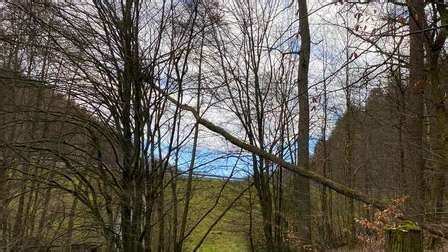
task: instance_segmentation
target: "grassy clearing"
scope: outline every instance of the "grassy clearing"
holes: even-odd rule
[[[185,247],[186,251],[192,250],[202,238],[212,224],[223,212],[231,203],[247,186],[247,182],[229,182],[220,195],[220,192],[224,182],[219,180],[204,179],[204,180],[194,180],[194,192],[192,202],[191,215],[189,219],[190,226],[194,223],[215,204],[216,199],[220,199],[215,208],[194,231],[188,239]],[[221,252],[234,251],[250,251],[249,232],[249,216],[248,205],[249,193],[247,192],[241,198],[224,216],[216,225],[209,234],[199,250],[207,252],[217,251]]]

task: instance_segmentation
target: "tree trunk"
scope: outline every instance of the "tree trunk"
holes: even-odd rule
[[[131,226],[132,222],[131,218],[132,214],[132,209],[130,205],[131,201],[132,187],[132,183],[128,176],[124,175],[123,182],[122,181],[123,188],[123,192],[121,196],[120,209],[121,207],[121,220],[122,244],[122,248],[126,251],[134,251],[135,246],[134,242],[135,238],[133,235],[133,231]]]
[[[396,228],[389,228],[385,229],[385,252],[423,252],[423,233],[421,229],[417,227],[407,227],[403,225]]]
[[[405,160],[407,161],[407,169],[410,171],[407,177],[406,192],[410,197],[408,207],[408,211],[418,223],[422,223],[424,215],[425,185],[424,177],[425,161],[423,155],[423,110],[424,112],[423,101],[424,87],[426,82],[425,78],[424,59],[424,46],[423,48],[424,37],[423,30],[424,6],[423,0],[413,0],[408,2],[409,10],[411,14],[410,21],[410,47],[408,101],[407,136],[407,153],[408,155]]]
[[[75,218],[77,205],[78,203],[78,198],[74,196],[73,200],[71,208],[70,207],[69,217],[67,229],[67,235],[65,243],[65,250],[63,251],[70,252],[71,252],[72,243],[74,227]]]
[[[446,173],[448,165],[448,113],[446,105],[446,89],[441,78],[441,71],[439,61],[440,56],[447,37],[448,30],[446,27],[448,24],[448,11],[447,7],[439,3],[437,7],[440,17],[442,26],[445,25],[445,27],[441,29],[434,42],[429,46],[427,51],[429,60],[429,73],[431,84],[431,100],[436,119],[435,128],[437,136],[437,145],[436,155],[440,157],[436,162],[435,194],[435,198],[436,204],[435,208],[436,214],[434,219],[438,222],[442,221],[441,215],[444,211],[445,207],[444,205],[445,195]]]
[[[1,232],[0,241],[0,246],[7,246],[8,239],[8,228],[7,215],[8,211],[7,204],[8,193],[9,191],[7,187],[7,170],[6,161],[0,159],[0,234]]]
[[[350,71],[349,64],[346,65],[345,72],[345,79],[346,111],[345,136],[344,153],[345,163],[346,181],[347,185],[353,188],[355,183],[354,183],[353,160],[353,131],[352,127],[353,107],[352,103],[351,94]],[[355,219],[354,206],[354,199],[347,197],[346,200],[346,204],[347,216],[346,214],[348,229],[349,231],[348,242],[350,246],[353,246],[356,239]],[[348,32],[347,31],[346,40],[347,45],[346,52],[346,62],[350,61],[349,47],[350,39]]]
[[[299,16],[299,24],[301,44],[299,62],[298,81],[299,103],[299,141],[298,165],[307,170],[309,169],[309,111],[308,88],[308,75],[310,55],[310,33],[309,29],[307,5],[306,0],[298,0]],[[296,224],[294,228],[301,240],[305,243],[311,243],[311,213],[310,190],[309,180],[306,178],[294,173],[294,191],[297,197],[295,209],[296,213],[295,220]]]
[[[331,192],[326,186],[322,186],[321,193],[321,199],[322,221],[323,232],[322,236],[324,242],[328,244],[332,242],[333,238],[332,224],[331,203],[331,197],[328,196]],[[325,72],[326,66],[323,66],[324,71],[323,76],[323,94],[324,100],[323,106],[324,120],[322,129],[322,142],[323,154],[322,161],[323,159],[322,169],[324,177],[329,177],[330,172],[329,171],[330,166],[328,165],[329,153],[327,142],[328,109],[328,104],[327,85]]]

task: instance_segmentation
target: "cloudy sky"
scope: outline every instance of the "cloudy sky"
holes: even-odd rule
[[[345,112],[345,95],[346,85],[351,85],[353,104],[362,106],[370,89],[383,85],[386,75],[382,73],[388,66],[383,63],[391,61],[377,51],[379,50],[390,51],[394,49],[394,40],[390,37],[379,36],[388,33],[391,28],[387,23],[386,15],[377,13],[386,13],[390,16],[404,16],[406,11],[394,5],[381,3],[359,4],[345,4],[316,0],[308,2],[311,37],[311,61],[309,75],[309,85],[311,117],[311,129],[310,152],[312,152],[317,139],[322,138],[321,129],[323,125],[323,101],[322,96],[325,82],[328,94],[328,137],[338,118]],[[301,50],[297,35],[298,27],[297,10],[293,1],[281,1],[256,1],[255,5],[258,11],[257,21],[261,23],[269,17],[269,37],[264,45],[274,47],[284,52]],[[212,159],[221,154],[239,150],[227,142],[221,137],[201,127],[201,132],[198,147],[204,159],[201,161]],[[218,104],[207,110],[205,117],[214,123],[226,129],[241,139],[246,138],[236,116]],[[229,33],[236,42],[243,37],[240,23],[246,6],[242,6],[240,1],[224,1],[222,8],[230,25]],[[237,159],[231,158],[214,162],[219,174],[227,174]],[[279,71],[276,68],[262,64],[261,68],[266,71]],[[186,164],[190,155],[188,146],[183,156]],[[261,15],[267,7],[274,9],[270,15]],[[293,60],[298,60],[298,54],[292,54]],[[269,52],[274,58],[281,56]],[[185,127],[191,127],[192,123],[186,123]],[[235,58],[235,64],[240,64],[239,60]],[[195,103],[195,99],[191,99],[191,104]],[[224,172],[219,169],[224,166]],[[238,54],[233,56],[238,59]]]

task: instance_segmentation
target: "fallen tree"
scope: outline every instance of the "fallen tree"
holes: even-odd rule
[[[383,210],[387,208],[387,204],[383,201],[372,198],[365,194],[359,191],[325,177],[313,171],[307,170],[302,167],[295,165],[280,158],[271,153],[264,150],[256,146],[247,143],[233,135],[223,128],[204,118],[200,114],[196,109],[188,105],[181,103],[172,97],[159,87],[155,86],[153,87],[163,95],[167,97],[168,100],[183,110],[188,111],[192,114],[197,122],[205,127],[209,130],[218,134],[236,146],[247,151],[257,155],[278,165],[289,171],[296,173],[315,182],[323,185],[343,195],[359,201],[371,206],[379,210]],[[430,224],[418,223],[423,229],[436,236],[448,239],[448,232],[444,232],[438,225]],[[411,217],[403,216],[400,220],[413,220]]]

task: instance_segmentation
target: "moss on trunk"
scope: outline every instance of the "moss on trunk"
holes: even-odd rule
[[[389,227],[385,229],[385,252],[423,252],[423,235],[422,231],[420,227],[414,223],[408,222],[410,223],[405,223],[395,227]]]

